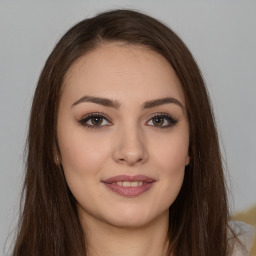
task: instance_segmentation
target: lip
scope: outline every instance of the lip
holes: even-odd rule
[[[117,175],[119,176],[115,176],[101,181],[104,183],[115,183],[121,181],[119,182],[128,181],[130,182],[135,181],[140,181],[150,183],[155,181],[155,179],[142,175],[128,176],[130,175]]]
[[[130,175],[119,175],[101,181],[104,185],[112,191],[120,195],[128,197],[133,197],[138,196],[143,193],[149,190],[153,185],[156,180],[152,178],[142,175],[128,176]],[[143,182],[143,184],[136,187],[124,187],[117,184],[117,182],[126,182],[124,181],[132,182],[136,181],[141,182]]]

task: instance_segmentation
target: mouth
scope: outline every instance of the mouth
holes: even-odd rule
[[[125,175],[118,175],[120,176],[115,176],[105,180],[102,180],[102,183],[108,188],[112,191],[120,195],[128,197],[133,197],[138,196],[147,191],[151,188],[156,180],[146,176],[142,175],[131,176]]]

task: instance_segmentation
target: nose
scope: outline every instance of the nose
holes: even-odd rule
[[[113,153],[113,157],[114,161],[131,166],[138,164],[141,164],[146,162],[148,158],[148,153],[146,143],[146,141],[142,133],[139,129],[133,128],[129,127],[131,128],[122,129],[119,133],[115,138],[116,140],[115,147]]]

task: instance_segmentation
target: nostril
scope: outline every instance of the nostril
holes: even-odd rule
[[[113,159],[117,162],[121,163],[125,163],[129,165],[133,165],[137,163],[141,163],[146,161],[148,158],[148,154],[146,146],[143,142],[141,138],[131,138],[131,136],[126,136],[122,135],[117,141],[113,149]]]
[[[125,158],[119,158],[118,161],[120,163],[124,163],[128,165],[135,165],[135,164],[143,162],[143,158],[142,157],[138,158],[130,157],[131,158],[127,157]]]

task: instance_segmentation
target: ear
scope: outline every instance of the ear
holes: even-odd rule
[[[185,166],[186,166],[190,164],[190,156],[188,154],[185,161]]]
[[[56,165],[59,166],[61,165],[61,161],[59,151],[57,146],[55,145],[57,144],[54,144],[53,149],[53,160]]]
[[[58,166],[60,166],[60,160],[58,156],[59,155],[54,155],[54,163]]]

